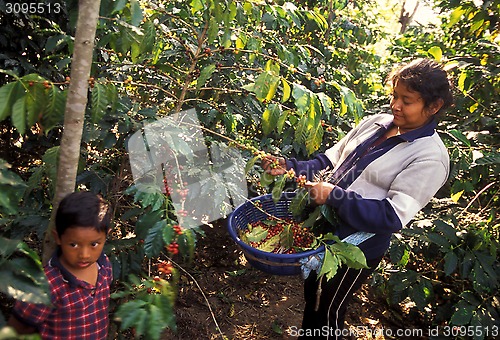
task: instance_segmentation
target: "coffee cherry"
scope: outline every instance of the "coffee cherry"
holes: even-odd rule
[[[300,188],[304,188],[305,186],[306,180],[306,176],[304,175],[299,175],[296,179],[297,187]]]
[[[182,235],[183,231],[182,232],[182,227],[179,225],[175,225],[172,227],[174,231],[177,235]]]
[[[292,168],[288,170],[285,174],[286,177],[290,179],[294,179],[295,177],[295,172],[293,168]]]
[[[167,247],[167,249],[171,254],[175,255],[178,254],[179,250],[178,247],[180,246],[175,242],[170,243]]]

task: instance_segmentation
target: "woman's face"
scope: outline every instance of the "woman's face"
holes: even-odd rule
[[[397,81],[393,89],[392,97],[390,102],[390,106],[394,117],[393,122],[399,129],[400,133],[403,133],[420,127],[426,124],[429,120],[439,109],[438,105],[432,105],[429,107],[425,107],[424,101],[419,92],[410,90],[404,83]]]

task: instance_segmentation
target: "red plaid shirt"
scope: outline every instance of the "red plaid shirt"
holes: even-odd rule
[[[94,340],[101,339],[106,339],[108,331],[108,310],[110,295],[110,286],[112,279],[112,272],[109,259],[103,253],[97,261],[99,268],[96,286],[80,280],[70,273],[61,265],[58,256],[53,256],[44,268],[49,282],[51,293],[51,306],[40,304],[33,304],[17,301],[12,313],[21,321],[37,329],[43,339],[90,339]]]

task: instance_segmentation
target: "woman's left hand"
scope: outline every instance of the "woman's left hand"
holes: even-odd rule
[[[310,198],[317,204],[320,205],[325,204],[328,197],[331,192],[335,187],[333,184],[326,182],[313,182],[307,181],[305,184],[305,188],[308,189]]]

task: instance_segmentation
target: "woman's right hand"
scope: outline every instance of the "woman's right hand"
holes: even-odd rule
[[[285,159],[282,157],[277,157],[267,155],[267,156],[263,157],[261,161],[261,166],[265,171],[265,172],[275,176],[283,174],[287,171]]]

